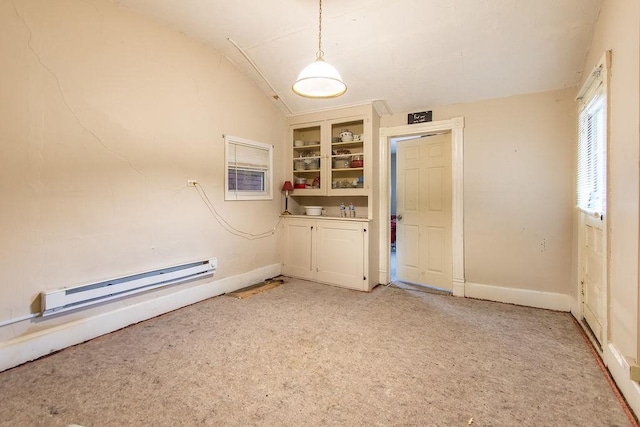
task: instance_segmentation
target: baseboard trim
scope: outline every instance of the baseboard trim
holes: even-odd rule
[[[466,282],[464,292],[466,297],[533,307],[559,311],[570,312],[572,307],[571,299],[570,295],[557,293],[521,289],[474,283]]]
[[[582,309],[579,301],[578,298],[572,296],[570,297],[571,303],[571,314],[579,321],[581,321],[583,317],[582,313]]]
[[[74,321],[19,337],[0,344],[0,372],[57,351],[89,340],[125,327],[198,302],[212,297],[231,292],[256,283],[264,279],[281,275],[281,264],[277,263],[248,272],[205,283],[130,305],[116,308],[112,311]]]
[[[384,284],[386,285],[388,275],[388,271],[386,270],[380,270],[378,271],[379,277],[378,281],[380,284]]]
[[[465,284],[464,279],[460,280],[461,279],[455,279],[455,277],[452,281],[452,287],[453,295],[457,297],[464,297],[466,296],[465,289]]]
[[[630,366],[625,357],[619,351],[613,343],[610,343],[604,347],[603,357],[604,362],[620,391],[625,398],[629,406],[636,414],[640,414],[640,385],[630,379]]]

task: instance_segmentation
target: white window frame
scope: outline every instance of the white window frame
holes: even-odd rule
[[[225,178],[225,200],[229,201],[250,200],[273,200],[273,145],[268,144],[232,136],[225,136],[225,166],[224,170]],[[237,190],[237,182],[234,190],[230,188],[230,172],[241,170],[262,174],[264,187],[261,191]],[[258,150],[254,159],[261,159],[259,164],[251,161],[252,159],[246,158],[244,162],[238,162],[236,156],[236,148],[240,146],[246,148]],[[265,151],[268,159],[264,159]]]
[[[576,191],[576,207],[583,212],[595,216],[604,216],[606,211],[607,187],[607,160],[606,156],[608,140],[607,123],[607,83],[605,79],[608,68],[605,55],[603,59],[596,67],[583,86],[577,99],[579,103],[578,120],[578,133]]]

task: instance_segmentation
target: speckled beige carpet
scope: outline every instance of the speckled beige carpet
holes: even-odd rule
[[[323,425],[516,426],[624,426],[630,424],[569,314],[383,287],[368,294],[288,278],[282,286],[246,299],[217,297],[76,346],[0,374],[0,426],[62,426],[73,423],[88,426]]]

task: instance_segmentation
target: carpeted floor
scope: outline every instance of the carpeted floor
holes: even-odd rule
[[[298,425],[541,426],[626,426],[631,425],[569,314],[378,286],[368,294],[288,278],[283,285],[246,299],[217,297],[127,328],[0,374],[0,426],[63,426],[74,423],[86,426]]]

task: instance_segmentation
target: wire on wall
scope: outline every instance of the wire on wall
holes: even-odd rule
[[[201,184],[195,182],[194,185],[200,197],[205,204],[216,221],[229,233],[248,240],[255,240],[269,237],[274,234],[281,221],[280,217],[276,224],[270,230],[260,233],[255,234],[246,232],[239,230],[227,222],[219,213],[207,195]]]

